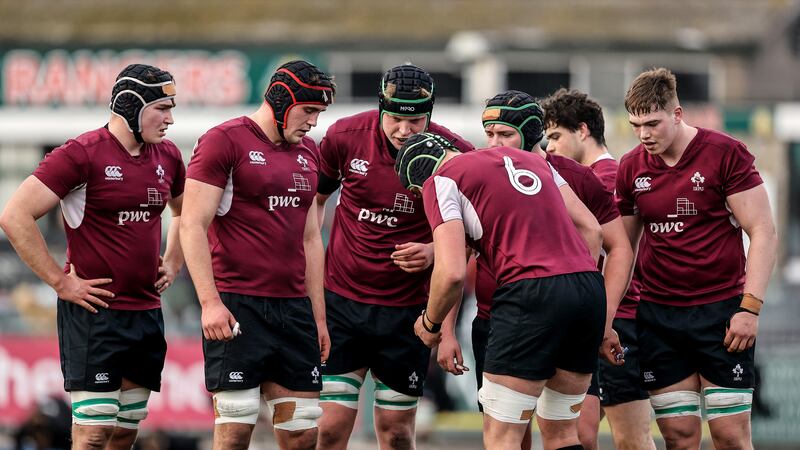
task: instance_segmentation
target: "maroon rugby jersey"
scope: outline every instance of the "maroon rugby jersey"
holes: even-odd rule
[[[609,192],[614,192],[616,185],[616,180],[618,168],[618,163],[610,154],[605,153],[589,166],[601,180]],[[636,315],[637,306],[639,301],[640,293],[639,287],[640,283],[635,273],[629,287],[619,305],[616,313],[615,318],[634,319]],[[640,249],[643,243],[643,242],[640,242]]]
[[[409,242],[430,243],[433,237],[426,221],[422,200],[414,196],[401,185],[394,169],[395,159],[389,152],[390,145],[380,125],[379,111],[372,110],[338,120],[328,130],[320,145],[321,158],[320,171],[328,177],[341,180],[342,187],[336,208],[325,260],[325,288],[342,296],[358,302],[388,306],[408,306],[426,303],[430,270],[412,274],[405,272],[392,262],[390,255],[396,250],[395,245]],[[440,125],[430,122],[429,131],[444,136],[463,152],[474,149],[469,143]]]
[[[647,243],[639,252],[641,264],[641,300],[677,306],[687,306],[711,303],[727,299],[741,293],[745,274],[745,260],[741,229],[726,205],[726,197],[750,189],[764,183],[754,166],[754,158],[747,150],[743,143],[716,131],[698,128],[698,132],[674,167],[667,166],[660,157],[650,155],[639,145],[621,159],[616,187],[618,207],[622,215],[639,215],[644,227]]]
[[[566,182],[579,198],[593,214],[601,225],[616,219],[619,215],[611,193],[607,191],[601,181],[590,168],[585,167],[571,159],[547,153],[546,159]],[[489,319],[493,295],[497,287],[497,283],[482,257],[477,257],[476,285],[475,289],[478,308],[478,317]],[[570,220],[570,226],[574,226]]]
[[[499,147],[469,153],[455,157],[446,163],[424,184],[423,195],[426,213],[432,230],[448,220],[463,220],[469,244],[478,251],[500,286],[523,279],[540,278],[570,273],[598,271],[585,243],[570,219],[558,187],[566,181],[540,156],[508,147]]]
[[[105,127],[81,135],[49,153],[32,174],[41,181],[60,198],[67,240],[67,259],[64,271],[68,273],[70,264],[74,265],[78,276],[84,279],[111,278],[113,282],[101,287],[115,293],[114,299],[105,299],[111,310],[140,310],[160,308],[160,297],[154,285],[159,277],[158,272],[161,241],[161,214],[169,200],[183,194],[185,171],[180,152],[172,142],[164,140],[161,144],[143,144],[139,157],[133,157]]]
[[[297,145],[273,144],[258,125],[248,117],[244,116],[230,120],[211,129],[199,139],[188,167],[187,177],[224,189],[221,201],[208,232],[215,281],[218,291],[264,297],[306,297],[303,236],[309,208],[315,194],[318,181],[318,150],[313,140],[307,136]]]

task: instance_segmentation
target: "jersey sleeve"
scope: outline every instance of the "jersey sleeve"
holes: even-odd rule
[[[463,220],[461,208],[459,191],[455,181],[449,178],[440,176],[434,176],[427,180],[423,187],[423,201],[426,214],[432,231],[443,223],[452,220]]]
[[[176,160],[175,162],[176,166],[171,187],[171,197],[175,198],[183,194],[185,184],[186,170],[180,150],[175,146],[174,151]]]
[[[320,173],[332,179],[338,180],[342,178],[341,159],[342,161],[341,153],[339,149],[339,144],[336,135],[335,127],[331,126],[319,145],[319,155],[320,159],[319,163]]]
[[[557,187],[560,187],[568,183],[555,168],[553,165],[548,162],[547,163],[548,167],[550,168],[553,179]]]
[[[723,190],[726,197],[755,187],[763,183],[763,181],[754,165],[755,158],[746,148],[742,143],[738,142],[727,156],[723,163],[722,171],[723,175]]]
[[[47,154],[32,174],[60,198],[62,199],[74,189],[88,181],[88,158],[84,148],[75,141],[71,140]]]
[[[636,215],[637,213],[634,196],[632,191],[633,185],[633,181],[630,176],[630,171],[627,164],[624,164],[625,160],[624,157],[620,164],[616,182],[616,188],[614,193],[616,205],[621,216],[627,216]]]
[[[187,170],[186,177],[219,187],[223,189],[226,187],[229,175],[234,167],[235,161],[233,145],[223,131],[212,129],[199,139],[194,151]]]
[[[608,191],[602,181],[589,169],[584,178],[581,187],[582,192],[578,194],[601,225],[605,224],[615,219],[620,215],[614,202],[614,197],[612,193]]]

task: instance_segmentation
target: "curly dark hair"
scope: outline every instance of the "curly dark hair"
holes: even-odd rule
[[[601,106],[586,94],[576,90],[569,90],[562,88],[541,102],[544,113],[544,119],[545,127],[561,126],[572,131],[579,129],[581,123],[585,123],[591,136],[601,145],[605,145],[604,128],[604,119]]]
[[[647,114],[653,111],[662,110],[666,110],[668,106],[677,106],[678,103],[676,78],[672,72],[665,68],[654,68],[638,75],[634,80],[628,90],[625,97],[624,104],[627,111],[631,114],[638,115]]]

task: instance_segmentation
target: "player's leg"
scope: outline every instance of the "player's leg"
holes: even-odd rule
[[[490,327],[490,320],[477,317],[473,320],[472,327],[472,347],[474,356],[475,364],[474,372],[478,390],[482,387],[483,381],[483,370]],[[524,433],[524,435],[520,446],[521,450],[530,450],[532,447],[532,431],[530,423]],[[483,412],[483,408],[479,401],[478,406],[480,411]]]
[[[702,440],[701,419],[701,401],[699,376],[695,374],[679,382],[663,388],[650,391],[650,402],[655,414],[657,423],[668,450],[699,449]]]
[[[737,311],[741,300],[740,295],[728,300],[700,307],[700,321],[709,324],[704,330],[697,330],[694,337],[700,352],[704,355],[699,371],[709,428],[715,448],[720,449],[753,449],[750,424],[753,393],[755,385],[755,346],[743,352],[728,352],[723,343],[727,320]]]
[[[371,352],[370,342],[362,338],[363,329],[359,330],[356,324],[364,322],[365,315],[369,313],[373,305],[367,305],[343,297],[326,289],[325,293],[326,307],[326,318],[331,344],[331,350],[327,363],[321,368],[323,385],[319,403],[324,413],[318,422],[319,428],[318,449],[323,450],[339,450],[346,449],[355,425],[359,406],[359,395],[367,370],[366,355]]]
[[[312,450],[316,448],[318,439],[318,421],[323,413],[320,403],[320,392],[323,388],[318,334],[310,299],[306,298],[294,299],[274,299],[275,308],[268,314],[280,322],[270,322],[277,354],[272,364],[268,364],[266,379],[271,380],[262,384],[262,391],[270,410],[275,436],[280,448],[284,450]]]
[[[166,341],[164,335],[164,323],[161,309],[152,309],[141,311],[124,311],[116,316],[116,326],[120,337],[128,348],[118,360],[117,364],[123,377],[120,398],[120,409],[117,419],[117,423],[106,450],[130,450],[136,439],[140,423],[147,417],[148,411],[147,406],[151,391],[160,391],[162,373],[166,356]]]
[[[375,352],[368,362],[375,381],[374,426],[380,449],[387,450],[415,449],[415,423],[417,408],[427,373],[430,356],[430,350],[414,335],[413,325],[419,315],[420,308],[416,306],[408,307],[392,307],[385,306],[376,308],[376,327],[371,329],[371,335],[375,342]]]
[[[222,292],[220,296],[225,305],[241,325],[242,334],[227,342],[203,339],[203,347],[206,389],[213,393],[213,404],[215,419],[212,450],[248,449],[253,429],[258,419],[261,403],[261,384],[266,378],[265,367],[269,367],[275,352],[272,346],[277,339],[273,333],[273,329],[279,321],[275,318],[275,324],[268,321],[279,308],[273,303],[277,300]]]
[[[582,405],[577,423],[579,439],[585,450],[596,450],[598,447],[598,441],[599,425],[601,418],[601,409],[598,384],[597,383],[597,372],[592,373],[591,382]]]
[[[120,405],[117,417],[117,422],[109,441],[105,448],[108,450],[129,450],[132,448],[137,436],[140,422],[146,418],[147,414],[147,404],[151,391],[126,379],[123,379],[119,400]]]
[[[559,369],[546,384],[540,396],[536,411],[537,419],[544,447],[550,449],[571,448],[579,443],[578,428],[578,419],[583,413],[583,404],[591,379],[591,374],[576,373]]]
[[[318,445],[319,449],[341,450],[346,448],[357,418],[360,390],[367,371],[365,367],[352,372],[334,375],[323,375],[323,389],[320,396],[320,404],[323,414],[319,421],[319,434]]]
[[[546,380],[531,381],[507,375],[497,375],[485,371],[479,397],[484,410],[484,423],[483,427],[485,447],[491,449],[516,450],[521,448],[521,444],[537,405],[538,398]]]
[[[264,382],[262,388],[272,419],[275,437],[280,449],[285,450],[313,450],[317,447],[318,427],[318,420],[323,413],[319,403],[319,391],[297,391],[289,389],[275,382]]]
[[[623,347],[627,348],[625,355],[625,363],[621,366],[614,366],[603,359],[599,359],[599,382],[602,393],[601,405],[611,428],[614,442],[618,450],[655,450],[655,444],[651,434],[652,411],[649,400],[649,396],[642,383],[639,367],[640,351],[636,334],[635,319],[625,319],[619,318],[614,320],[613,328],[617,331]]]
[[[65,389],[70,393],[72,412],[72,440],[74,449],[100,449],[104,448],[112,434],[118,420],[120,388],[122,381],[118,368],[114,363],[117,355],[125,349],[117,338],[117,330],[113,325],[117,311],[102,308],[95,315],[75,304],[59,300],[57,304],[57,316],[60,354],[62,371],[65,382]]]

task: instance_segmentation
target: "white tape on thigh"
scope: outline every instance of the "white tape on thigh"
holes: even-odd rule
[[[353,409],[358,409],[358,402],[360,390],[363,383],[363,378],[352,372],[340,375],[322,375],[323,387],[320,396],[320,402],[329,402],[338,404]]]
[[[383,383],[377,378],[373,376],[375,382],[374,401],[374,405],[375,407],[387,410],[410,410],[418,407],[419,397],[412,396],[395,391]]]
[[[260,387],[244,390],[233,390],[219,391],[213,395],[213,399],[215,418],[215,424],[234,423],[255,424],[258,420],[261,399],[260,394]]]
[[[751,411],[753,393],[753,389],[741,389],[718,387],[710,387],[703,389],[703,394],[705,398],[706,412],[708,420],[749,412]]]
[[[148,413],[147,404],[151,391],[146,388],[136,388],[127,390],[121,391],[119,399],[120,405],[119,412],[117,416],[118,421],[117,426],[122,428],[131,429],[138,429],[140,422],[146,418]]]
[[[72,422],[79,425],[102,426],[115,426],[117,423],[117,417],[120,407],[120,390],[105,392],[71,391],[70,393],[72,408]]]
[[[545,386],[538,402],[536,413],[541,418],[549,420],[570,420],[577,419],[580,415],[581,408],[586,395],[585,393],[576,395],[563,394]]]
[[[485,413],[496,420],[507,423],[520,424],[525,424],[529,423],[537,406],[537,397],[518,392],[509,388],[493,382],[489,380],[484,375],[482,386],[478,393],[480,402],[482,405]]]
[[[656,419],[673,417],[692,416],[701,417],[700,404],[701,406],[701,397],[698,392],[690,391],[675,391],[650,396],[650,402],[655,414]]]
[[[317,427],[317,420],[322,414],[322,410],[319,406],[319,398],[308,398],[286,397],[268,401],[267,404],[269,406],[274,428],[289,431],[297,431],[309,429]]]

